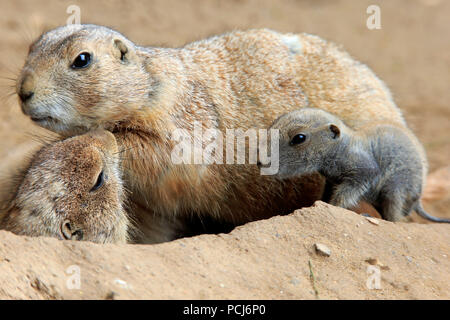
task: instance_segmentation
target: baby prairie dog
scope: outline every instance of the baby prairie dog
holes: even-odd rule
[[[412,133],[404,127],[387,123],[372,123],[356,131],[351,129],[335,116],[320,109],[307,108],[285,114],[276,120],[270,129],[280,129],[279,154],[279,176],[285,178],[316,172],[321,173],[333,187],[330,203],[345,208],[355,207],[363,199],[378,209],[384,219],[397,222],[414,210],[424,218],[437,222],[450,222],[450,220],[433,217],[426,213],[421,204],[420,198],[427,169],[424,150]]]
[[[201,164],[173,164],[171,154],[178,142],[173,139],[175,129],[184,130],[194,140],[195,123],[199,123],[202,129],[215,129],[225,133],[226,129],[267,128],[277,116],[302,107],[317,106],[338,115],[352,127],[363,126],[370,122],[389,119],[401,125],[405,123],[387,88],[368,67],[352,59],[346,52],[329,42],[308,34],[283,34],[267,29],[243,31],[236,31],[188,44],[181,48],[142,47],[134,43],[118,32],[102,26],[90,25],[68,25],[46,32],[30,46],[28,57],[17,82],[17,90],[23,112],[39,125],[64,135],[78,134],[99,126],[112,131],[123,150],[124,181],[131,192],[131,200],[146,212],[162,216],[207,216],[238,224],[278,214],[289,213],[302,206],[310,205],[322,195],[323,179],[317,174],[292,181],[281,181],[268,176],[262,176],[256,164],[206,164],[205,158]],[[224,141],[223,146],[225,160],[227,145]],[[203,140],[203,149],[209,142]]]
[[[118,148],[114,135],[107,131],[99,130],[43,146],[33,157],[30,164],[19,178],[18,186],[7,206],[0,214],[0,229],[5,229],[21,235],[34,236],[46,236],[74,240],[84,240],[102,243],[126,243],[129,237],[130,223],[124,208],[124,189],[122,185]]]

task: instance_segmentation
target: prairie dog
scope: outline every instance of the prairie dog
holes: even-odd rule
[[[427,164],[424,150],[413,134],[408,130],[395,124],[385,123],[373,123],[356,131],[351,129],[335,116],[320,109],[305,108],[282,116],[274,122],[270,129],[280,129],[279,152],[279,176],[286,178],[314,172],[320,172],[334,188],[330,200],[331,204],[346,208],[354,207],[360,200],[365,200],[379,210],[383,218],[392,221],[398,221],[407,216],[414,210],[423,217],[432,221],[449,223],[450,220],[430,216],[423,208],[420,200],[427,169]]]
[[[150,214],[143,209],[129,203],[126,191],[122,179],[121,154],[113,134],[104,130],[95,130],[85,134],[60,141],[48,142],[29,159],[25,158],[23,168],[17,168],[17,174],[9,172],[11,164],[7,167],[10,175],[3,183],[0,204],[0,228],[22,235],[33,236],[46,236],[69,240],[85,240],[100,243],[130,243],[151,244],[169,241],[182,237],[208,232],[213,227],[222,232],[230,230],[214,221],[200,221],[194,217],[169,217]],[[129,212],[139,213],[137,221],[130,217]]]
[[[69,25],[52,30],[44,34],[30,46],[29,54],[17,83],[17,90],[23,112],[39,125],[62,134],[71,135],[97,127],[102,127],[114,133],[119,144],[125,150],[123,163],[126,186],[131,190],[133,202],[153,213],[170,216],[183,215],[211,216],[229,222],[239,224],[277,214],[289,213],[320,198],[323,191],[323,180],[318,174],[283,182],[268,176],[261,176],[256,164],[236,165],[173,164],[171,160],[171,153],[176,142],[171,138],[175,129],[184,129],[192,136],[195,121],[200,122],[204,129],[233,129],[266,128],[278,116],[294,109],[317,106],[337,114],[355,128],[377,120],[393,120],[401,126],[405,123],[387,88],[368,67],[356,61],[335,45],[312,35],[304,34],[283,34],[267,29],[232,32],[188,44],[181,48],[139,47],[119,33],[106,27],[93,25]]]
[[[131,223],[124,208],[125,194],[122,184],[118,148],[114,135],[107,131],[97,130],[85,134],[46,145],[33,156],[30,165],[19,175],[20,182],[12,195],[12,199],[4,199],[7,207],[0,212],[0,229],[8,230],[20,235],[35,236],[46,236],[69,240],[84,240],[102,243],[125,243],[130,239]]]

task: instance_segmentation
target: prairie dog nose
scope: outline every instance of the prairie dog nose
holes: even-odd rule
[[[69,240],[82,240],[83,238],[83,233],[82,229],[74,227],[69,220],[65,220],[61,225],[61,232],[64,239]]]
[[[99,128],[96,129],[92,130],[90,133],[91,137],[93,137],[99,139],[106,148],[108,150],[111,152],[119,152],[115,136],[110,132],[106,130]]]
[[[25,102],[31,98],[34,94],[34,82],[32,74],[29,72],[25,72],[19,80],[17,89],[17,93],[19,97],[22,102]]]

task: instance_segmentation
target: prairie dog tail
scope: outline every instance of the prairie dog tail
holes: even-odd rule
[[[416,205],[415,210],[420,216],[428,220],[439,223],[450,223],[450,219],[441,218],[435,217],[427,213],[424,209],[420,200],[419,200]]]

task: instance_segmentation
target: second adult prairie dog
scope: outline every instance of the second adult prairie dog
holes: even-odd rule
[[[392,221],[398,221],[407,216],[414,210],[423,217],[432,221],[449,223],[450,220],[433,217],[426,213],[421,204],[420,198],[427,169],[425,153],[419,142],[409,130],[387,122],[370,124],[356,131],[351,129],[335,116],[320,109],[305,108],[285,114],[275,121],[271,128],[280,130],[279,151],[279,176],[286,178],[314,172],[320,172],[334,188],[331,195],[330,204],[346,208],[355,207],[362,199],[375,206],[385,219]]]
[[[19,174],[17,188],[10,197],[3,200],[6,207],[0,213],[0,228],[22,235],[33,236],[46,236],[70,240],[84,240],[102,243],[123,243],[128,242],[132,234],[132,225],[125,210],[125,198],[121,175],[118,148],[115,138],[109,131],[97,130],[83,135],[52,143],[44,146],[33,156],[30,164]]]
[[[204,129],[232,129],[267,128],[277,116],[302,107],[319,107],[335,113],[353,128],[378,120],[389,120],[405,125],[402,115],[392,100],[390,92],[368,67],[356,61],[335,45],[312,35],[304,34],[284,34],[265,29],[233,32],[188,44],[181,48],[162,48],[138,46],[113,29],[94,25],[70,25],[61,27],[44,34],[31,45],[28,57],[17,83],[17,89],[23,112],[39,125],[63,134],[70,135],[100,126],[113,132],[125,151],[123,163],[126,185],[131,190],[133,202],[153,213],[164,215],[191,215],[210,216],[237,224],[278,214],[289,213],[320,198],[323,190],[323,179],[316,175],[290,181],[280,181],[269,176],[261,176],[256,164],[237,165],[173,164],[171,158],[171,153],[176,143],[171,137],[175,129],[184,129],[193,137],[195,122],[199,122]]]
[[[7,177],[3,176],[2,189],[0,196],[0,228],[22,235],[33,236],[46,236],[69,240],[82,240],[100,243],[141,243],[150,244],[168,241],[181,237],[214,231],[209,229],[218,225],[213,221],[200,221],[194,217],[186,217],[180,218],[149,214],[142,208],[135,206],[128,201],[122,179],[121,158],[122,151],[118,147],[114,135],[106,130],[95,130],[85,134],[60,141],[48,141],[30,158],[21,156],[20,166],[15,162],[16,172],[11,173],[9,164]],[[138,213],[135,221],[127,212]],[[227,231],[227,227],[217,226],[219,232]]]

